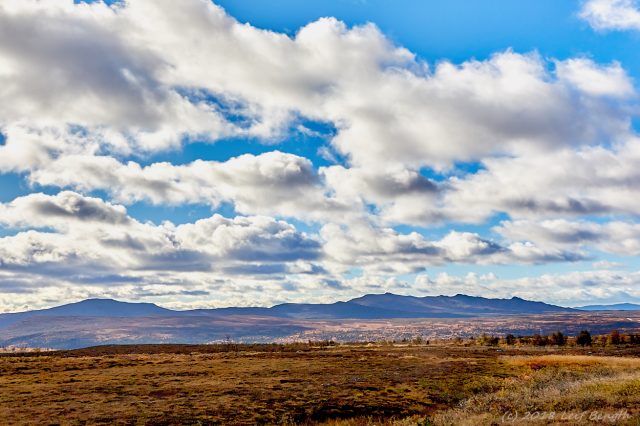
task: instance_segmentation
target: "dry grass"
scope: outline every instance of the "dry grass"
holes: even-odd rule
[[[373,419],[405,418],[414,415],[425,415],[443,406],[439,391],[449,387],[453,393],[460,377],[491,373],[500,367],[500,361],[485,350],[403,347],[340,347],[291,352],[186,353],[123,354],[86,356],[46,356],[0,357],[0,416],[5,424],[46,424],[50,423],[77,424],[272,424],[317,423],[333,419],[367,417]],[[424,380],[436,382],[439,387],[426,389]]]
[[[511,356],[506,361],[513,365],[526,366],[533,369],[545,367],[574,367],[581,368],[599,366],[606,366],[612,368],[640,368],[640,358],[623,357],[576,355],[556,355],[530,356]]]
[[[550,410],[576,412],[581,410],[626,408],[636,416],[640,406],[640,358],[630,358],[574,355],[541,355],[519,351],[509,354],[486,348],[403,346],[345,346],[279,351],[253,348],[249,351],[223,352],[211,347],[167,347],[167,354],[154,347],[151,354],[139,348],[105,348],[67,353],[0,357],[0,418],[3,424],[110,424],[132,425],[199,424],[323,424],[329,426],[362,426],[366,425],[405,426],[419,424],[457,425],[462,424],[479,425],[500,423],[501,414],[509,410]]]
[[[485,394],[477,395],[467,399],[458,407],[436,414],[431,420],[434,425],[489,425],[501,423],[506,419],[519,418],[512,423],[523,424],[622,424],[637,425],[640,411],[640,358],[595,357],[562,355],[519,357],[504,358],[505,362],[520,370],[519,375],[504,380],[499,390]],[[606,418],[596,417],[597,413],[611,416]]]

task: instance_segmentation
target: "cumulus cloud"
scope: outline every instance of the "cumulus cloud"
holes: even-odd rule
[[[339,271],[358,266],[364,268],[367,273],[409,273],[423,271],[427,266],[442,265],[450,263],[475,264],[503,264],[514,263],[527,264],[574,261],[583,259],[583,253],[553,248],[548,249],[536,246],[535,244],[518,242],[510,245],[505,245],[486,239],[475,233],[451,231],[440,240],[430,241],[418,233],[402,234],[388,228],[382,228],[360,223],[346,227],[330,224],[323,227],[320,234],[324,242],[324,250],[328,258],[327,263]]]
[[[401,197],[417,194],[422,195],[431,195],[437,191],[437,185],[414,170],[402,168],[390,169],[347,168],[340,166],[333,166],[326,168],[322,168],[321,173],[325,177],[328,188],[332,188],[338,198],[352,200],[362,199],[379,204],[383,204],[392,198],[396,200]]]
[[[5,59],[2,104],[11,106],[0,112],[0,120],[7,126],[29,118],[30,126],[63,128],[70,123],[96,135],[108,147],[125,145],[147,150],[163,149],[179,143],[181,135],[201,136],[211,140],[230,134],[274,137],[298,114],[336,124],[338,132],[332,143],[356,165],[377,165],[391,162],[418,167],[424,165],[442,165],[496,153],[516,153],[569,145],[599,143],[603,132],[611,136],[627,130],[625,115],[609,103],[598,101],[595,91],[575,78],[576,72],[552,74],[540,56],[503,52],[483,61],[468,61],[458,65],[443,61],[432,70],[407,50],[394,45],[372,24],[351,28],[332,18],[324,18],[301,28],[293,38],[237,22],[217,6],[206,0],[190,0],[183,2],[136,0],[108,7],[104,3],[39,2],[32,0],[9,3],[0,10],[5,35],[0,40]],[[608,87],[625,76],[592,63],[582,67],[599,76],[598,88]],[[34,86],[31,73],[40,74],[56,70],[46,87]],[[248,117],[245,124],[224,117],[230,108],[234,115]],[[38,28],[38,37],[14,37],[31,28]],[[46,41],[44,45],[27,43],[32,38]]]
[[[142,149],[157,149],[180,144],[181,135],[204,135],[214,139],[234,132],[233,126],[226,122],[220,113],[205,103],[191,102],[153,75],[161,68],[170,64],[143,47],[127,42],[127,25],[119,14],[117,6],[110,7],[101,2],[74,4],[70,1],[54,2],[29,1],[5,1],[0,9],[0,48],[3,70],[0,74],[0,120],[5,124],[14,124],[26,121],[29,126],[40,128],[52,127],[62,128],[70,124],[83,127],[101,136],[104,143],[115,148],[128,149],[123,143],[126,138]]]
[[[556,152],[553,156],[543,155],[532,155],[514,158],[506,157],[484,159],[483,164],[484,168],[477,173],[458,178],[454,177],[449,180],[447,190],[442,195],[435,207],[427,205],[423,207],[422,216],[428,218],[438,213],[454,220],[470,222],[481,222],[499,212],[505,212],[515,218],[575,217],[582,215],[602,215],[619,214],[637,216],[640,212],[635,201],[639,195],[640,140],[632,138],[611,148],[591,147],[578,150],[567,149]]]
[[[591,60],[581,58],[579,59],[571,59],[557,63],[557,73],[560,79],[569,82],[581,91],[594,96],[627,97],[636,93],[631,80],[619,63],[615,63],[605,66],[598,66]]]
[[[559,219],[538,222],[526,221],[504,222],[494,230],[508,239],[530,241],[546,247],[553,246],[573,247],[588,246],[594,247],[602,251],[615,254],[630,256],[636,256],[640,254],[640,224],[616,221],[604,223],[596,223],[584,221],[571,221]]]
[[[208,252],[222,258],[226,257],[249,262],[277,262],[303,260],[315,260],[319,258],[320,250],[320,244],[307,236],[298,232],[292,225],[266,217],[237,217],[233,219],[225,218],[219,215],[215,215],[211,218],[197,221],[193,224],[188,224],[177,226],[175,234],[177,239],[184,248]]]
[[[127,216],[124,207],[112,205],[95,198],[87,198],[71,192],[64,192],[57,195],[31,194],[0,206],[0,224],[11,227],[47,227],[51,230],[28,230],[0,238],[0,269],[43,275],[52,274],[69,277],[78,276],[98,276],[134,273],[138,271],[221,271],[232,268],[239,272],[238,264],[246,266],[248,271],[259,271],[261,266],[279,264],[280,268],[264,269],[287,273],[290,263],[297,272],[303,265],[320,259],[322,253],[319,242],[285,222],[262,216],[227,218],[217,215],[190,224],[174,225],[169,221],[159,225],[139,222]]]
[[[580,17],[588,22],[595,30],[640,30],[640,9],[636,0],[589,0],[584,3],[580,12]]]
[[[92,224],[128,225],[132,220],[126,215],[126,210],[123,206],[113,205],[98,198],[84,197],[79,194],[69,191],[65,191],[54,196],[50,196],[40,193],[34,193],[16,199],[9,203],[0,204],[0,224],[13,228],[26,227],[38,227],[67,228],[74,225]]]
[[[455,173],[433,182],[412,169],[394,170],[349,168],[334,166],[320,170],[327,186],[332,189],[336,199],[346,203],[362,202],[375,206],[379,220],[387,224],[409,224],[425,226],[455,222],[470,223],[482,223],[497,214],[504,213],[515,219],[530,219],[575,218],[586,215],[595,216],[625,215],[635,217],[640,214],[636,201],[640,196],[640,174],[640,138],[630,137],[610,147],[597,146],[578,149],[562,149],[552,153],[533,153],[525,156],[487,157],[478,164],[476,172],[459,175]]]
[[[333,18],[321,19],[300,29],[293,37],[241,24],[211,2],[203,0],[180,2],[137,0],[111,6],[100,3],[9,2],[0,12],[15,32],[39,18],[48,24],[38,26],[53,53],[45,55],[40,46],[16,46],[11,36],[0,40],[12,69],[59,70],[61,83],[45,95],[35,94],[19,72],[1,74],[13,91],[2,105],[13,105],[0,115],[6,142],[0,149],[0,170],[27,172],[32,183],[87,190],[108,188],[118,202],[149,200],[155,203],[203,202],[215,205],[221,200],[233,202],[241,213],[309,217],[306,213],[345,210],[308,183],[317,179],[308,160],[283,155],[245,156],[220,164],[200,161],[179,167],[164,163],[146,166],[117,160],[118,154],[165,148],[186,134],[211,140],[231,134],[269,138],[283,128],[297,115],[333,123],[338,131],[330,143],[349,159],[349,167],[337,166],[320,171],[337,199],[374,204],[389,222],[430,223],[449,220],[476,221],[498,211],[525,210],[528,206],[551,210],[608,210],[596,199],[584,199],[569,188],[549,200],[533,200],[524,195],[496,206],[485,206],[487,190],[475,191],[491,171],[468,180],[453,179],[439,188],[420,174],[421,167],[451,168],[456,160],[481,161],[487,169],[528,167],[534,173],[550,155],[574,156],[573,147],[607,144],[629,137],[634,88],[620,64],[601,65],[584,58],[556,61],[555,71],[538,54],[498,53],[484,61],[470,60],[457,65],[444,61],[431,67],[403,48],[395,46],[372,24],[351,28]],[[267,164],[298,172],[296,178],[264,170]],[[178,112],[163,107],[165,97],[184,104]],[[224,121],[221,133],[201,128]],[[85,63],[95,64],[101,73],[86,73]],[[205,109],[216,117],[201,117],[192,108]],[[296,205],[302,191],[314,194]],[[224,119],[225,112],[249,120]],[[59,62],[55,53],[71,51]],[[484,196],[482,200],[472,200],[474,193]],[[208,175],[216,185],[202,181]],[[135,106],[136,112],[118,110]],[[67,57],[75,52],[84,53],[79,57]],[[82,48],[96,41],[94,49]],[[135,79],[141,87],[130,87]]]
[[[85,191],[101,190],[109,192],[116,201],[126,203],[145,201],[157,204],[201,203],[216,206],[223,202],[232,202],[237,211],[244,214],[280,215],[318,220],[337,213],[358,212],[358,206],[342,202],[326,195],[320,178],[308,159],[291,154],[274,151],[259,155],[245,154],[223,162],[198,160],[185,165],[174,165],[170,163],[155,163],[144,167],[132,160],[124,164],[109,156],[65,155],[51,162],[31,174],[29,179],[32,183],[47,186],[68,187]]]

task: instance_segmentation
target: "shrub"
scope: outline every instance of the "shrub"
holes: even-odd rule
[[[478,343],[482,345],[494,346],[498,345],[500,340],[499,337],[494,336],[490,336],[486,334],[484,334],[477,339]]]
[[[518,336],[518,342],[522,345],[530,345],[531,343],[531,337],[529,336]]]
[[[538,334],[533,335],[530,343],[536,346],[545,346],[549,344],[549,338],[546,336],[542,336]]]
[[[553,345],[562,346],[566,344],[567,340],[563,333],[559,331],[557,331],[550,336],[550,340]]]
[[[607,335],[604,335],[600,336],[594,336],[592,339],[592,345],[598,345],[603,347],[607,346],[608,341],[608,337]]]
[[[617,330],[615,330],[610,333],[609,338],[609,343],[612,345],[620,345],[621,343],[625,343],[623,338]]]
[[[640,344],[640,335],[638,334],[629,334],[628,336],[628,340],[630,344]]]
[[[578,335],[576,339],[576,344],[577,344],[584,347],[585,346],[591,346],[592,344],[592,338],[590,333],[586,330],[582,330]]]
[[[516,337],[512,334],[507,334],[504,339],[506,344],[509,345],[514,345],[516,342]]]

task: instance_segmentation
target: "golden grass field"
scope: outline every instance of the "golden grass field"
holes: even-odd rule
[[[243,425],[255,424],[402,425],[605,424],[639,425],[640,411],[640,351],[636,349],[618,350],[571,348],[507,348],[443,345],[349,345],[314,347],[305,345],[227,347],[167,346],[99,348],[57,353],[0,356],[0,424],[67,425],[101,424],[108,425],[220,424]],[[588,418],[597,414],[610,417]]]

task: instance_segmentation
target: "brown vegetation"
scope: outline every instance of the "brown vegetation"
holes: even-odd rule
[[[0,416],[5,424],[321,424],[346,425],[387,424],[464,424],[493,424],[507,410],[563,410],[570,412],[593,409],[626,409],[630,415],[637,416],[640,408],[640,353],[636,346],[585,348],[574,345],[548,347],[508,346],[500,338],[499,347],[470,345],[468,341],[457,345],[420,342],[402,344],[336,345],[329,341],[307,344],[277,345],[236,345],[232,343],[202,346],[159,345],[100,347],[74,351],[2,356],[0,360]]]

